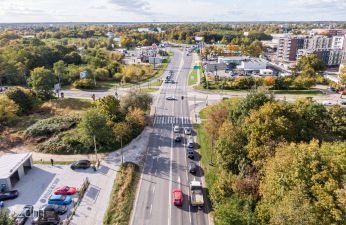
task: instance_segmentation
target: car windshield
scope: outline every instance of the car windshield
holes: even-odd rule
[[[70,190],[69,189],[69,187],[67,186],[63,189],[66,191]]]
[[[64,201],[66,198],[66,196],[62,195],[60,198],[61,201]]]

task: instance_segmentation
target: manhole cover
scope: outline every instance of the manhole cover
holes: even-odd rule
[[[40,202],[42,203],[46,203],[46,199],[41,199]]]

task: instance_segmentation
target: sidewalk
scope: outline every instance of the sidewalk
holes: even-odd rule
[[[96,184],[91,182],[91,184],[88,189],[80,205],[77,209],[72,221],[71,220],[71,224],[76,225],[102,225],[104,216],[108,207],[109,201],[112,191],[115,179],[118,171],[121,164],[121,150],[117,150],[116,152],[111,153],[105,157],[101,164],[99,168],[99,172],[102,171],[106,179],[101,182]],[[140,136],[135,139],[128,145],[123,148],[124,162],[132,162],[141,165],[144,159],[146,148],[148,144],[151,131],[151,127],[146,127]],[[98,188],[99,191],[95,199],[95,196]]]

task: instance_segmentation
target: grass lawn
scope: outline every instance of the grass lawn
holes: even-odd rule
[[[150,82],[150,86],[161,86],[163,82],[162,80],[157,80],[151,83]]]
[[[117,174],[114,184],[111,198],[110,199],[108,208],[104,218],[103,225],[128,225],[133,205],[135,198],[137,188],[140,178],[140,170],[138,165],[131,163],[125,163],[120,169]]]
[[[309,90],[273,90],[274,94],[282,94],[299,95],[327,95],[319,90],[313,89]]]
[[[158,88],[141,88],[141,90],[148,93],[155,92],[159,90]]]
[[[197,77],[197,70],[193,69],[189,75],[188,84],[190,86],[191,86],[197,83],[198,78]]]

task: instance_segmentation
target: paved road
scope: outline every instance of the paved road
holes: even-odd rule
[[[190,175],[187,170],[187,165],[188,161],[185,150],[186,140],[185,136],[183,142],[179,143],[174,142],[173,126],[178,124],[182,127],[192,127],[190,116],[189,104],[185,97],[182,101],[181,96],[187,96],[187,79],[192,63],[192,57],[184,54],[179,50],[174,50],[174,55],[170,64],[167,70],[175,70],[174,76],[175,84],[163,84],[155,100],[154,107],[153,131],[150,136],[147,155],[142,176],[137,199],[136,200],[131,225],[185,225],[189,224],[198,225],[208,225],[208,208],[206,207],[201,211],[189,205],[189,190],[188,185],[191,180],[201,180],[201,171],[195,176]],[[184,194],[184,205],[178,208],[172,205],[171,192],[176,188],[181,188]],[[166,96],[174,96],[178,99],[174,101],[166,100]]]

